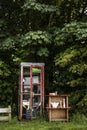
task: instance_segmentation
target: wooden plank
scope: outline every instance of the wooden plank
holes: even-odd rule
[[[61,97],[70,96],[70,94],[60,94],[62,95],[59,94],[55,95],[57,94],[51,95],[53,94],[49,94],[44,96],[51,97]]]
[[[8,121],[9,120],[9,116],[2,116],[1,118],[0,116],[0,121]]]
[[[9,105],[8,108],[0,108],[0,121],[7,121],[11,120],[11,107]]]
[[[49,121],[51,121],[51,109],[49,112]],[[51,107],[51,103],[50,105],[51,101],[51,97],[49,97],[49,107]]]
[[[9,111],[8,115],[9,113],[8,118],[9,116],[9,122],[11,119],[11,106],[8,106]]]
[[[64,110],[69,109],[71,108],[71,107],[59,108],[61,107],[54,108],[50,107],[46,107],[46,109],[51,110],[61,110],[59,109],[63,110],[66,109]]]
[[[8,108],[0,108],[0,113],[8,113]]]
[[[12,111],[7,108],[0,108],[0,113],[8,113]]]

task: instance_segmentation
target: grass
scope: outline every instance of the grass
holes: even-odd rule
[[[40,118],[35,120],[29,121],[19,121],[15,118],[16,119],[13,119],[9,122],[0,122],[0,130],[87,130],[87,122],[81,122],[83,121],[79,122],[74,121],[68,122],[57,122],[59,121],[55,122],[49,122],[46,120],[42,118]]]

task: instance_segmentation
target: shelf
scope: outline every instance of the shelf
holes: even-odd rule
[[[24,92],[24,91],[19,94],[24,95],[30,95],[30,91],[28,92]]]
[[[32,85],[40,85],[40,83],[32,83]]]
[[[30,86],[30,84],[23,84],[23,86]]]
[[[22,92],[21,95],[30,95],[30,92]],[[41,96],[41,94],[32,94],[34,98],[34,96]]]
[[[32,95],[37,96],[42,95],[38,93],[33,93],[29,91],[28,92],[24,92],[24,91],[19,94],[28,94],[32,93]]]
[[[60,110],[58,109],[64,110],[72,108],[70,107],[60,108],[56,108],[46,107],[46,109],[51,110]]]
[[[34,96],[40,96],[42,94],[34,94]]]
[[[60,94],[62,95],[57,94],[57,95],[54,93],[51,94],[51,92],[49,95],[45,95],[48,97],[48,104],[46,108],[48,112],[48,115],[49,121],[68,121],[68,112],[71,107],[69,106],[68,105],[68,96],[71,96],[68,94]],[[57,102],[58,104],[59,105],[56,104]]]
[[[38,82],[40,83],[32,83],[32,85],[40,85],[42,83]],[[30,86],[30,84],[23,84],[23,86]]]
[[[51,97],[64,97],[71,96],[68,94],[63,94],[61,95],[57,94],[59,95],[54,94],[56,95],[48,94],[50,95],[46,95],[44,96]]]
[[[36,75],[40,75],[41,72],[32,72],[32,76]]]
[[[30,77],[30,72],[28,73],[23,73],[23,77],[24,76]]]

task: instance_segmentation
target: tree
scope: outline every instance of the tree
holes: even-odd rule
[[[65,85],[65,92],[72,92],[73,94],[72,102],[75,103],[76,107],[78,108],[77,110],[78,112],[79,107],[86,115],[86,111],[85,107],[87,107],[87,103],[86,105],[87,99],[86,100],[87,91],[86,93],[87,87],[87,83],[86,79],[87,75],[87,60],[86,62],[87,55],[86,51],[87,47],[86,40],[87,42],[87,24],[82,22],[73,22],[75,23],[66,24],[64,28],[62,28],[61,32],[57,33],[59,32],[56,33],[55,42],[59,47],[61,44],[62,48],[62,51],[56,55],[55,60],[55,65],[57,66],[58,70],[58,74],[55,75],[54,80],[55,84],[57,84],[62,87],[62,91]],[[67,86],[67,90],[66,88]],[[78,96],[77,94],[78,92]],[[76,96],[76,100],[75,98]],[[74,109],[76,110],[75,108]]]
[[[86,28],[87,30],[87,25],[85,22],[87,18],[86,15],[86,0],[75,0],[69,1],[71,0],[62,1],[54,0],[50,1],[46,0],[9,0],[5,1],[1,0],[0,2],[1,4],[0,8],[1,14],[0,28],[1,30],[0,35],[1,39],[0,44],[0,76],[3,78],[0,81],[1,89],[0,87],[1,95],[1,102],[4,101],[3,104],[5,104],[5,99],[7,104],[11,103],[14,108],[14,104],[18,105],[17,104],[17,99],[15,99],[15,91],[17,91],[18,84],[19,66],[20,62],[24,61],[35,62],[45,62],[46,85],[45,86],[46,93],[57,90],[60,93],[68,92],[69,93],[74,92],[74,97],[78,96],[77,97],[77,100],[73,99],[72,102],[76,103],[80,109],[81,105],[86,105],[86,93],[82,92],[87,85],[86,78],[87,63],[86,62],[86,49],[87,33]],[[78,89],[80,94],[77,95]],[[2,93],[3,89],[6,90]],[[81,103],[79,100],[81,97]],[[77,86],[80,85],[80,88]],[[79,58],[81,59],[79,62]]]

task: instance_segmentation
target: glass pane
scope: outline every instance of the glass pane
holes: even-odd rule
[[[30,94],[24,94],[23,96],[23,100],[29,101],[30,99]]]
[[[23,95],[23,104],[22,102],[23,106],[22,105],[23,109],[23,116],[22,114],[23,117],[21,118],[26,119],[30,119],[31,118],[30,115],[30,94],[26,94],[28,95]]]
[[[32,72],[35,73],[40,73],[41,72],[41,68],[32,68]]]
[[[33,108],[32,111],[33,109],[32,114],[33,117],[38,117],[36,116],[40,115],[41,107],[40,96],[34,96],[33,99]]]
[[[29,75],[30,73],[30,69],[28,67],[26,68],[27,67],[23,68],[23,74],[25,75]]]
[[[24,91],[25,92],[29,92],[30,90],[30,86],[25,85],[24,88],[23,92]]]
[[[40,94],[40,85],[33,85],[33,92],[36,94]]]
[[[39,76],[33,76],[32,79],[32,83],[37,83],[37,85],[40,81],[40,80]]]
[[[24,77],[23,80],[24,85],[29,85],[30,83],[30,77]]]
[[[37,109],[40,105],[40,96],[34,96],[33,99],[33,107],[37,107]]]

